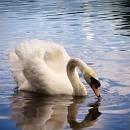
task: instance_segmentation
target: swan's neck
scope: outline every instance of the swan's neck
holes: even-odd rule
[[[82,61],[79,59],[70,59],[70,60],[67,65],[67,73],[70,81],[74,90],[74,95],[79,95],[79,96],[83,95],[87,95],[87,92],[85,87],[80,80],[78,74],[76,70],[76,68],[77,66],[84,75],[85,72],[86,64]]]

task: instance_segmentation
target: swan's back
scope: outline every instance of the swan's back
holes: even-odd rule
[[[43,90],[43,91],[47,91],[47,93],[52,92],[54,91],[49,89],[53,89],[57,91],[58,91],[59,88],[62,83],[60,82],[64,82],[70,85],[70,83],[69,83],[66,71],[66,67],[68,62],[70,58],[63,46],[57,44],[39,40],[34,40],[30,41],[27,41],[20,44],[19,44],[13,52],[11,52],[9,57],[11,65],[13,75],[17,83],[18,83],[19,89],[24,90],[28,90],[35,91],[39,89],[41,89],[41,85]],[[57,88],[52,88],[52,83],[53,81],[53,85]],[[63,92],[65,88],[63,87],[59,89],[63,89]],[[54,85],[58,85],[59,83],[59,87]],[[42,86],[48,86],[46,88]],[[61,81],[58,79],[61,78]],[[71,90],[72,92],[72,88],[71,86]]]
[[[21,43],[20,46],[19,44],[15,51],[16,53],[19,57],[24,63],[29,60],[32,59],[33,61],[36,57],[36,59],[40,59],[51,69],[53,70],[51,71],[56,71],[60,72],[64,70],[63,68],[65,68],[67,63],[70,58],[68,54],[66,52],[63,46],[61,46],[61,45],[50,42],[43,41],[39,40],[31,40],[33,41]]]

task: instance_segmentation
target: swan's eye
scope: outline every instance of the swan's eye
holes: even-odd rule
[[[99,81],[92,77],[91,76],[91,81],[90,86],[95,85],[96,88],[99,88],[101,85]]]

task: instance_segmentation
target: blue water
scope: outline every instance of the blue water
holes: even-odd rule
[[[70,130],[125,130],[130,130],[130,4],[129,0],[55,0],[1,0],[0,3],[0,130],[63,130],[61,129]],[[102,100],[98,100],[94,95],[90,88],[88,86],[88,97],[83,98],[61,97],[52,97],[33,94],[31,93],[17,92],[15,88],[17,86],[10,72],[8,60],[8,52],[13,49],[16,45],[25,40],[29,40],[31,39],[42,39],[56,42],[64,46],[69,54],[72,56],[78,57],[82,59],[98,72],[102,86],[101,87]]]

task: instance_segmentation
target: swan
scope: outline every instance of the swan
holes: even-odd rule
[[[17,45],[15,49],[9,53],[9,58],[12,74],[18,85],[18,90],[29,91],[46,94],[49,95],[57,95],[61,94],[66,95],[81,96],[85,96],[87,95],[87,91],[85,87],[79,78],[78,73],[76,68],[79,68],[82,73],[84,78],[86,81],[90,86],[94,92],[97,97],[100,97],[100,90],[99,92],[100,83],[97,76],[96,72],[92,69],[84,62],[80,59],[78,58],[74,58],[70,57],[62,45],[57,44],[52,42],[40,40],[34,39],[36,40],[25,41]]]

